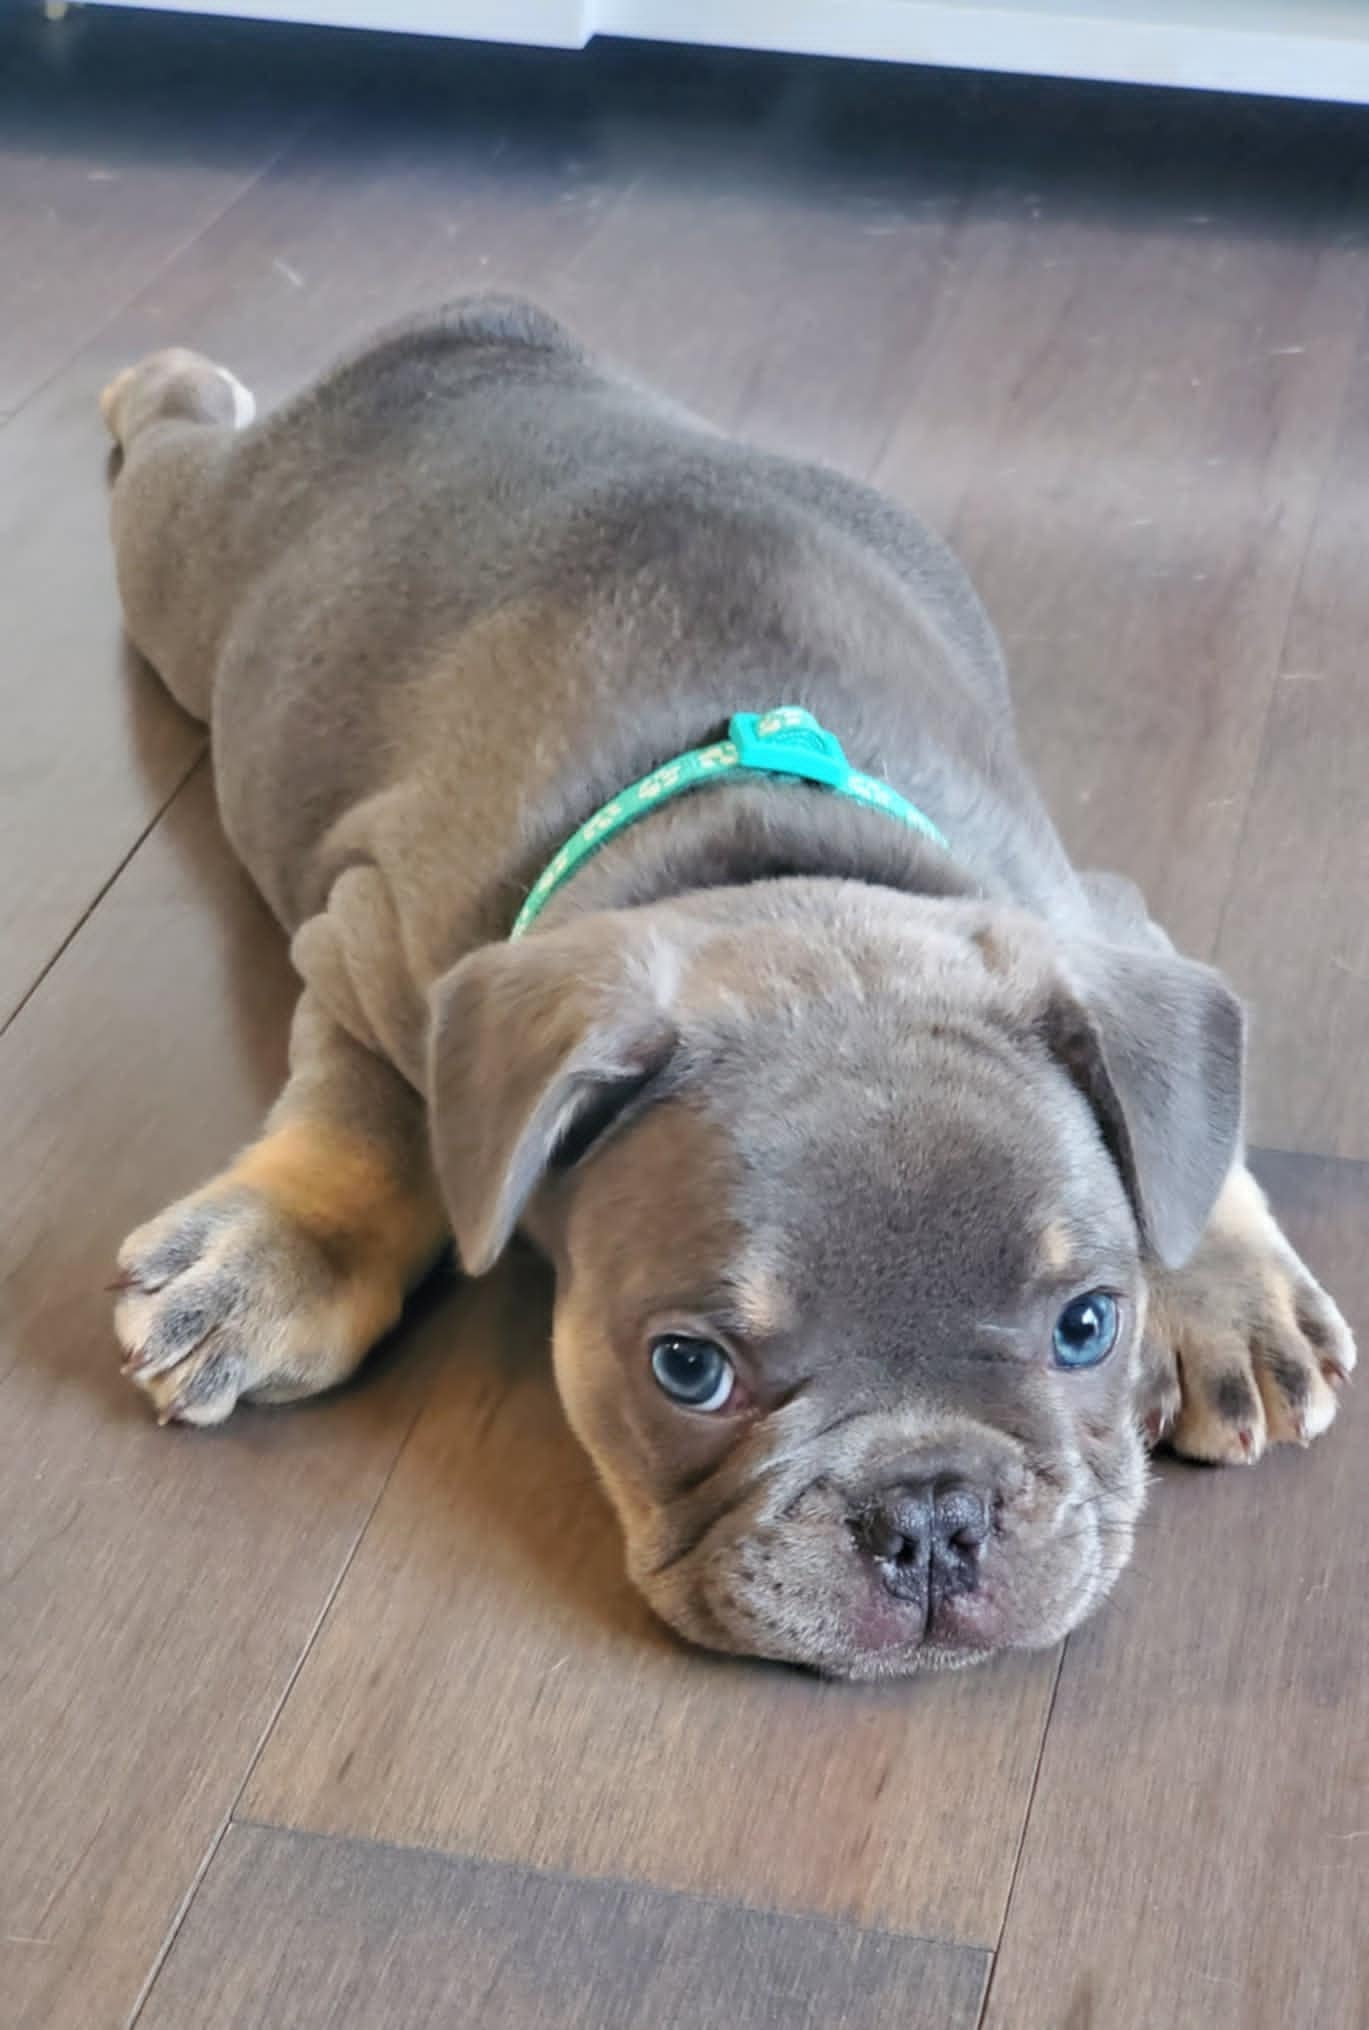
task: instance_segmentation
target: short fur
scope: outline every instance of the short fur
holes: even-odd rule
[[[1144,1446],[1169,1432],[1197,1457],[1242,1459],[1325,1428],[1354,1350],[1342,1319],[1284,1242],[1240,1160],[1241,1011],[1217,975],[1174,954],[1127,883],[1074,873],[1019,761],[998,645],[956,561],[911,515],[843,476],[741,445],[605,369],[535,308],[493,300],[459,305],[390,333],[254,428],[246,389],[194,354],[162,353],[110,384],[105,413],[123,454],[112,518],[127,628],[183,705],[209,722],[224,829],[286,928],[303,984],[289,1083],[258,1145],[127,1242],[117,1323],[132,1372],[164,1416],[214,1423],[244,1397],[311,1394],[355,1367],[452,1230],[470,1272],[489,1268],[521,1221],[557,1264],[555,1366],[565,1405],[624,1523],[631,1574],[662,1615],[695,1640],[853,1675],[889,1674],[1054,1641],[1102,1597],[1127,1558],[1144,1487]],[[733,711],[799,703],[936,820],[952,851],[812,786],[735,780],[668,805],[609,845],[568,883],[524,941],[504,941],[529,884],[565,838],[626,782],[718,734]],[[726,1347],[737,1385],[719,1413],[678,1408],[652,1379],[651,1345],[673,1331]],[[1053,1323],[1071,1297],[1102,1287],[1121,1305],[1118,1346],[1096,1370],[1067,1372],[1052,1360]]]

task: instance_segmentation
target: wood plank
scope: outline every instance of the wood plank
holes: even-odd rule
[[[1216,104],[1196,126],[1172,100],[1133,107],[1060,92],[934,90],[902,73],[819,70],[779,92],[758,135],[721,119],[636,139],[632,190],[608,226],[545,292],[553,309],[725,425],[872,477],[946,530],[968,563],[1004,636],[1029,757],[1080,861],[1129,871],[1189,950],[1210,952],[1231,881],[1285,628],[1369,297],[1369,261],[1352,225],[1363,179],[1359,139],[1348,117]],[[709,303],[705,340],[694,306]]]
[[[1365,1070],[1369,1034],[1369,914],[1364,905],[1369,863],[1369,688],[1363,648],[1369,633],[1369,506],[1363,476],[1369,452],[1369,341],[1361,349],[1286,641],[1238,868],[1222,928],[1218,957],[1255,1007],[1252,1108],[1256,1133],[1278,1146],[1369,1158],[1369,1077]]]
[[[9,1438],[27,1470],[11,1477],[7,1606],[25,1642],[0,1745],[7,1822],[31,1827],[10,1886],[6,1986],[21,2022],[117,2020],[228,1798],[396,1441],[387,1398],[274,1420],[249,1418],[206,1449],[153,1433],[114,1375],[101,1268],[127,1224],[192,1181],[247,1129],[279,1068],[289,983],[273,939],[221,857],[202,781],[148,859],[141,855],[6,1038],[7,1074],[24,1107],[11,1110],[12,1220],[6,1239],[18,1300],[8,1341]],[[5,847],[8,983],[21,992],[198,751],[199,739],[143,670],[121,665],[104,533],[94,392],[114,365],[174,336],[228,357],[269,399],[376,322],[470,280],[538,289],[592,249],[642,144],[614,127],[635,86],[626,73],[599,111],[571,118],[555,80],[503,73],[502,99],[468,80],[465,120],[453,122],[453,78],[430,76],[426,97],[405,68],[378,78],[364,111],[317,132],[89,345],[0,437],[6,602],[22,618],[0,677],[9,733]],[[702,383],[723,401],[745,387],[783,305],[780,266],[724,371]],[[681,266],[671,314],[683,321],[707,273],[701,255]],[[55,1685],[71,1703],[58,1754],[40,1721]],[[187,825],[205,889],[185,879],[178,842]],[[737,101],[728,117],[749,133],[770,109]],[[834,246],[845,214],[837,197],[819,215]],[[99,1195],[83,1198],[77,1152],[101,1178]],[[626,232],[598,271],[602,287],[633,240]],[[688,371],[710,351],[705,331],[681,360]],[[246,1058],[219,1064],[244,1022]],[[726,181],[714,179],[712,221],[726,214]],[[697,79],[675,85],[686,125]],[[715,258],[728,259],[738,244],[722,231]],[[256,1624],[269,1597],[273,1632]],[[279,1502],[273,1472],[292,1475]]]
[[[1369,1401],[1353,1390],[1334,1432],[1307,1453],[1278,1451],[1249,1473],[1166,1470],[1131,1573],[1110,1612],[1070,1640],[986,2017],[986,2030],[1045,2024],[1129,2030],[1290,2030],[1291,2025],[1369,2025],[1369,1832],[1369,1486],[1363,1468]],[[1369,1168],[1283,1154],[1258,1164],[1295,1238],[1362,1331],[1369,1322]]]
[[[1174,101],[1111,102],[1105,126],[1076,100],[1047,98],[1034,125],[991,145],[984,192],[967,213],[929,362],[911,388],[908,415],[876,471],[881,483],[928,509],[962,554],[1004,638],[1029,760],[1080,864],[1113,866],[1135,878],[1180,942],[1197,953],[1211,950],[1232,873],[1285,626],[1364,313],[1369,266],[1351,223],[1360,171],[1356,142],[1338,117],[1325,130],[1307,113],[1214,103],[1196,123]]]
[[[83,342],[236,198],[328,99],[334,61],[318,37],[307,54],[301,37],[267,36],[234,24],[191,24],[171,18],[133,22],[76,12],[63,24],[46,23],[38,6],[7,12],[0,24],[0,130],[5,138],[0,200],[0,417],[18,408]]]
[[[527,1261],[474,1292],[439,1382],[255,1774],[243,1808],[255,1820],[693,1890],[784,1910],[819,1912],[982,1945],[996,1936],[1054,1674],[1054,1657],[1014,1659],[980,1675],[870,1688],[822,1684],[795,1672],[690,1653],[659,1629],[626,1585],[617,1530],[558,1409],[543,1349],[547,1329],[540,1273]]]
[[[141,2030],[265,2030],[411,2030],[418,2024],[476,2024],[485,2030],[730,2030],[830,2030],[968,2030],[977,2020],[988,1957],[976,1951],[821,1922],[780,1917],[618,1885],[595,1884],[345,1842],[234,1825],[218,1852],[138,2022]]]
[[[3,600],[17,620],[0,676],[7,749],[0,843],[0,947],[18,997],[198,752],[198,736],[121,657],[104,545],[95,390],[114,365],[171,337],[222,354],[270,399],[378,320],[476,282],[531,288],[653,378],[767,437],[868,467],[907,401],[883,477],[954,529],[985,582],[1025,681],[1027,732],[1078,843],[1150,880],[1180,933],[1210,943],[1276,665],[1273,657],[1364,301],[1363,252],[1342,236],[1356,197],[1344,140],[1329,132],[1322,159],[1223,113],[1203,140],[1059,122],[1059,98],[1029,104],[901,78],[600,53],[586,70],[466,52],[383,57],[354,114],[311,135],[0,432]],[[546,1307],[528,1271],[436,1313],[398,1369],[352,1398],[294,1414],[245,1418],[215,1439],[157,1436],[115,1379],[99,1270],[128,1222],[192,1180],[243,1131],[278,1070],[289,985],[277,943],[224,861],[200,783],[75,942],[1,1048],[10,1182],[5,1250],[16,1293],[0,1465],[5,1594],[0,1817],[26,1829],[5,1924],[19,2024],[121,2021],[380,1486],[438,1340],[455,1354],[269,1749],[250,1808],[277,1820],[669,1885],[991,1944],[997,1936],[1051,1686],[1050,1658],[952,1682],[861,1693],[684,1655],[650,1624],[623,1587],[616,1536],[557,1412],[542,1364]]]
[[[1084,290],[1100,318],[1117,293],[1119,255],[1073,221],[1077,180],[1096,171],[1100,146],[1088,119],[1006,96],[987,162],[971,89],[936,94],[901,74],[602,53],[591,96],[552,58],[412,53],[379,61],[363,107],[309,140],[86,349],[0,441],[0,553],[21,627],[0,679],[14,772],[0,810],[0,1012],[16,1004],[194,757],[195,733],[134,670],[118,678],[121,653],[96,475],[101,439],[92,399],[110,369],[171,337],[223,355],[270,400],[377,322],[462,286],[530,287],[641,371],[766,439],[867,469],[909,395],[914,404],[880,475],[913,503],[954,524],[1005,627],[1027,707],[1029,738],[1077,844],[1137,871],[1195,949],[1209,942],[1263,710],[1263,664],[1246,637],[1281,613],[1291,532],[1206,574],[1208,602],[1130,590],[1120,509],[1101,519],[1116,539],[1086,603],[1057,558],[1077,556],[1094,467],[1087,436],[1141,365],[1130,328],[1174,252],[1176,207],[1191,203],[1211,158],[1178,159],[1154,206],[1153,246],[1088,344],[1095,362],[1082,415],[1043,401],[1053,343],[1070,344],[1070,305]],[[1211,442],[1228,445],[1267,398],[1275,407],[1277,448],[1258,511],[1293,532],[1328,445],[1325,410],[1362,297],[1363,261],[1337,244],[1345,167],[1333,132],[1316,167],[1294,153],[1290,186],[1302,239],[1238,232],[1228,307],[1218,281],[1230,234],[1214,235],[1196,286],[1206,356],[1237,349],[1266,298],[1316,360],[1273,349],[1270,387],[1227,404]],[[1027,333],[1039,377],[1015,398],[996,334],[1004,318]],[[1069,513],[1043,514],[1042,474],[1058,441],[1074,448]],[[1129,142],[1128,178],[1142,186],[1177,138],[1165,126]],[[968,486],[991,450],[1002,513],[987,522]],[[1214,600],[1240,598],[1243,623],[1213,662]],[[1032,253],[1012,255],[1033,194],[1048,222]],[[1273,144],[1256,137],[1237,158],[1258,184]],[[1205,705],[1195,720],[1179,692],[1198,664]],[[1208,503],[1218,549],[1229,542],[1225,492]],[[1140,752],[1148,770],[1145,796],[1118,776]],[[1173,848],[1192,853],[1201,877],[1170,872]],[[1154,461],[1144,491],[1150,507],[1168,468]],[[1134,416],[1118,464],[1137,465]],[[1258,491],[1242,463],[1231,498]],[[1195,784],[1207,766],[1220,778],[1210,798]],[[1170,373],[1150,405],[1163,410],[1174,390]]]
[[[956,228],[978,170],[970,155],[941,147],[962,95],[947,104],[900,73],[732,62],[674,79],[682,117],[632,131],[628,193],[584,255],[548,282],[546,303],[594,344],[717,423],[793,455],[824,459],[858,475],[869,472],[907,401],[925,338],[955,266]],[[866,159],[863,143],[872,125],[916,119],[926,140],[925,153],[896,162]],[[655,101],[665,80],[644,71]]]
[[[123,646],[107,532],[98,390],[116,368],[167,342],[185,343],[226,359],[268,399],[278,396],[374,326],[486,275],[496,248],[505,278],[530,283],[572,256],[598,222],[606,193],[587,160],[567,169],[562,142],[539,134],[535,94],[522,141],[489,104],[463,123],[450,100],[440,108],[396,89],[378,92],[371,112],[344,117],[313,134],[116,318],[0,434],[0,601],[12,624],[0,673],[0,714],[6,729],[0,820],[0,1021],[17,1005],[201,751],[201,736]]]
[[[245,1414],[222,1440],[156,1428],[119,1372],[105,1286],[122,1232],[212,1169],[248,1132],[282,1072],[286,1015],[293,991],[280,938],[222,846],[202,772],[19,1017],[0,1046],[0,1195],[6,1208],[0,1238],[0,1825],[0,2014],[9,2030],[122,2026],[176,1911],[223,1820],[380,1489],[426,1385],[422,1355],[409,1354],[365,1388],[296,1414]]]
[[[21,622],[0,674],[0,709],[8,729],[6,795],[0,802],[0,1018],[19,1001],[199,751],[198,734],[122,652],[98,476],[104,445],[94,397],[110,371],[171,339],[223,357],[270,402],[377,325],[464,287],[532,290],[634,366],[721,417],[766,426],[785,416],[810,416],[802,447],[867,465],[887,432],[903,392],[899,373],[926,313],[966,164],[933,169],[910,196],[893,177],[852,191],[851,120],[888,95],[883,73],[860,93],[837,71],[821,71],[816,92],[796,67],[602,53],[598,91],[587,98],[553,60],[497,52],[399,56],[368,43],[355,71],[374,66],[358,106],[318,129],[83,350],[0,436],[0,591]],[[860,358],[860,385],[820,400],[825,357]]]

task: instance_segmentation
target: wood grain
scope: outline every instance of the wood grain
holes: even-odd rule
[[[1217,955],[1254,1008],[1252,1114],[1257,1135],[1280,1146],[1356,1158],[1369,1157],[1369,799],[1369,674],[1364,650],[1369,634],[1369,497],[1363,480],[1369,456],[1369,343],[1363,341],[1286,640],[1235,880],[1222,927]]]
[[[369,1382],[329,1404],[239,1418],[218,1436],[156,1433],[118,1376],[102,1282],[123,1229],[209,1170],[250,1128],[281,1071],[291,984],[278,937],[226,857],[199,774],[116,881],[112,877],[200,754],[200,736],[122,651],[104,530],[97,389],[114,367],[172,340],[222,356],[269,402],[381,321],[474,286],[533,292],[638,371],[732,427],[875,476],[954,535],[1006,636],[1028,749],[1078,853],[1131,871],[1194,950],[1217,950],[1255,1001],[1256,1114],[1265,1134],[1303,1149],[1366,1155],[1362,595],[1369,382],[1362,125],[1338,115],[1185,100],[605,45],[572,59],[89,13],[60,42],[17,18],[0,23],[0,296],[0,518],[0,1021],[77,932],[0,1043],[0,1277],[0,2018],[22,2030],[122,2024],[191,1899],[145,2024],[464,2021],[501,2024],[969,2024],[1006,1913],[992,2030],[1369,2027],[1359,1837],[1369,1821],[1358,1402],[1328,1444],[1238,1477],[1169,1472],[1119,1599],[1071,1646],[1028,1821],[1056,1659],[870,1692],[685,1653],[626,1590],[615,1528],[561,1419],[545,1368],[546,1290],[526,1259],[480,1292],[441,1295]],[[1363,1327],[1365,1170],[1285,1157],[1266,1167],[1301,1239]],[[266,1740],[241,1809],[286,1830],[223,1826]]]
[[[56,373],[86,336],[131,298],[228,206],[326,102],[333,62],[320,42],[307,62],[302,41],[219,23],[195,33],[173,19],[141,24],[135,29],[97,9],[51,25],[38,7],[7,11],[0,23],[0,130],[4,136],[4,169],[0,185],[0,418]]]
[[[903,420],[876,469],[877,481],[924,508],[954,541],[1002,634],[1028,758],[1077,862],[1129,873],[1181,944],[1199,955],[1211,951],[1232,874],[1283,637],[1364,314],[1368,279],[1357,153],[1345,126],[1281,121],[1256,107],[1214,102],[1199,121],[1172,100],[1111,101],[1105,125],[1095,102],[1067,94],[998,136],[953,250],[954,270]]]
[[[529,1263],[473,1294],[442,1376],[249,1788],[243,1811],[256,1820],[606,1876],[625,1876],[789,1910],[816,1911],[979,1944],[996,1936],[1054,1676],[1054,1657],[1014,1660],[980,1676],[862,1689],[821,1684],[795,1672],[692,1654],[661,1632],[626,1586],[617,1531],[558,1409],[548,1370],[540,1273]]]
[[[8,2030],[100,2030],[124,2023],[168,1927],[222,1823],[375,1500],[425,1386],[422,1358],[400,1360],[365,1388],[297,1414],[244,1414],[222,1438],[157,1429],[119,1372],[105,1287],[122,1232],[208,1172],[247,1134],[280,1074],[291,988],[281,941],[222,846],[202,773],[13,1025],[0,1047],[0,1286],[0,1911],[0,2015]]]
[[[832,2030],[968,2030],[977,2020],[987,1957],[972,1950],[757,1913],[620,1885],[585,1884],[467,1861],[454,1862],[377,1847],[236,1826],[229,1831],[138,2022],[143,2030],[385,2030],[415,2030],[415,2025],[478,2025],[484,2030],[704,2030]]]
[[[985,2030],[1064,2025],[1076,2030],[1292,2030],[1292,2026],[1369,2025],[1369,1649],[1369,1489],[1363,1469],[1369,1402],[1353,1389],[1335,1431],[1306,1453],[1281,1449],[1249,1472],[1172,1468],[1164,1473],[1130,1573],[1104,1616],[1070,1640],[987,2014]],[[1288,1155],[1256,1162],[1293,1236],[1362,1332],[1369,1323],[1369,1266],[1362,1241],[1369,1216],[1369,1168]]]
[[[474,282],[495,246],[511,281],[552,271],[596,225],[604,193],[587,169],[567,172],[557,148],[535,139],[521,149],[486,115],[455,131],[383,99],[375,111],[320,128],[91,341],[0,435],[0,578],[12,627],[0,674],[0,714],[6,729],[0,820],[0,1022],[19,1003],[201,751],[201,735],[122,645],[102,482],[107,445],[96,402],[101,385],[119,367],[168,342],[187,344],[226,360],[267,399],[280,395],[375,325],[448,293],[455,277]]]

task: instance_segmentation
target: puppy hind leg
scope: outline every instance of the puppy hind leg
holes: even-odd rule
[[[133,444],[150,426],[165,423],[200,424],[241,430],[255,417],[255,397],[230,371],[185,348],[169,348],[150,355],[138,364],[124,369],[107,384],[100,397],[101,412],[112,437],[127,457]]]
[[[100,405],[119,452],[113,480],[111,529],[125,630],[184,710],[205,721],[210,715],[218,640],[231,607],[233,578],[226,564],[220,503],[231,472],[237,427],[254,410],[251,395],[225,370],[189,351],[161,351],[116,376],[105,389]]]

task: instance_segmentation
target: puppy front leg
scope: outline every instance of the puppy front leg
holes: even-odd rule
[[[292,1028],[290,1077],[261,1134],[222,1174],[130,1235],[120,1250],[116,1331],[126,1354],[125,1371],[150,1397],[160,1420],[214,1425],[228,1416],[240,1397],[274,1403],[315,1394],[345,1380],[399,1315],[406,1295],[435,1259],[447,1236],[447,1222],[431,1169],[424,1104],[397,1072],[342,1031],[305,992]]]

